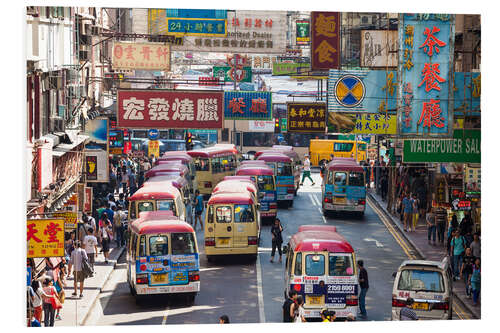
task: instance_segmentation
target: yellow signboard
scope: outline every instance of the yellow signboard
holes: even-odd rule
[[[154,155],[157,159],[158,158],[160,154],[159,141],[160,140],[150,140],[148,143],[148,156]]]
[[[27,257],[30,258],[59,257],[64,256],[64,219],[33,219],[31,220],[27,220]]]
[[[53,215],[54,217],[59,218],[64,220],[64,226],[67,231],[74,230],[75,230],[77,226],[78,214],[77,212],[69,211],[60,211],[58,212],[54,212]]]

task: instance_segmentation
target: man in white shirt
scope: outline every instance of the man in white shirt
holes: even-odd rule
[[[75,296],[77,295],[77,283],[80,282],[80,298],[84,297],[83,296],[84,281],[85,277],[83,273],[82,263],[84,258],[89,259],[84,249],[81,248],[81,242],[76,240],[75,244],[77,248],[72,252],[70,262],[74,269],[74,291],[72,295]]]
[[[316,185],[315,184],[310,174],[310,167],[311,163],[308,155],[305,155],[305,158],[303,164],[303,172],[302,179],[300,185],[303,185],[304,180],[306,177],[312,182],[312,186]]]
[[[97,238],[93,235],[94,230],[93,228],[89,228],[88,230],[88,234],[84,237],[83,242],[85,250],[89,259],[89,262],[92,268],[94,270],[95,256],[97,252]]]
[[[144,159],[142,165],[143,169],[145,172],[149,170],[150,168],[151,170],[151,165],[147,159]]]

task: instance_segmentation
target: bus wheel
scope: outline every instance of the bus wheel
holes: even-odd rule
[[[365,218],[364,217],[365,212],[363,210],[362,212],[358,212],[358,217],[361,219]]]
[[[289,200],[288,203],[288,207],[292,207],[293,205],[293,200]]]

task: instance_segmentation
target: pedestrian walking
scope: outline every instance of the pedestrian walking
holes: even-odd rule
[[[428,244],[431,244],[431,237],[432,235],[432,239],[433,245],[436,245],[436,218],[433,209],[431,208],[427,214],[426,216],[426,220],[428,232],[428,237],[427,235],[428,240]]]
[[[65,233],[65,241],[64,245],[65,249],[65,255],[68,260],[67,260],[68,262],[71,255],[74,250],[75,233],[73,232],[68,232],[70,233]],[[68,264],[67,278],[71,278],[70,277],[72,266],[70,262]]]
[[[451,249],[451,242],[455,230],[458,230],[458,223],[457,216],[455,215],[453,215],[451,220],[450,225],[448,229],[447,238],[447,251],[450,256],[452,256]]]
[[[73,252],[71,256],[71,262],[73,266],[74,270],[73,274],[74,276],[74,291],[71,295],[76,296],[77,294],[77,283],[80,283],[79,287],[80,291],[80,298],[83,297],[84,282],[85,278],[82,267],[83,260],[89,260],[86,252],[81,246],[81,242],[76,240],[76,248]]]
[[[411,232],[411,220],[413,208],[409,192],[404,197],[402,201],[403,214],[404,230],[404,231],[408,231],[409,228]]]
[[[481,256],[481,244],[480,237],[478,232],[475,232],[473,236],[473,240],[470,245],[470,247],[472,251],[472,255],[476,258],[480,258]]]
[[[122,192],[126,197],[127,193],[127,185],[128,181],[127,166],[125,165],[124,164],[121,168],[121,178]]]
[[[53,327],[54,325],[56,307],[57,309],[60,305],[56,289],[53,285],[52,279],[48,278],[44,278],[43,287],[44,294],[50,297],[43,296],[44,325],[46,327]]]
[[[202,230],[203,230],[202,214],[203,214],[204,206],[203,201],[203,197],[200,193],[198,189],[195,192],[195,214],[194,229],[196,230],[197,223],[198,221],[200,225]]]
[[[469,298],[471,297],[470,280],[469,278],[472,273],[475,260],[475,258],[472,254],[472,252],[470,248],[465,249],[465,254],[462,260],[462,266],[460,272],[460,278],[464,281],[466,294]]]
[[[412,306],[414,302],[413,298],[408,297],[406,301],[406,307],[403,307],[400,311],[400,320],[404,321],[411,320],[419,320],[417,315],[415,311],[413,310]]]
[[[296,301],[291,307],[291,315],[293,315],[294,319],[294,323],[301,323],[306,322],[305,315],[305,311],[303,307],[304,301],[303,297],[302,295],[298,295],[296,299]]]
[[[419,215],[419,201],[416,195],[417,194],[413,194],[412,201],[412,224],[414,233],[416,231],[416,227],[418,223]]]
[[[106,219],[101,221],[103,221],[103,225],[99,230],[99,235],[101,242],[102,246],[102,250],[105,258],[105,263],[108,264],[108,260],[110,247],[110,243],[112,236],[112,229],[111,222],[106,218]],[[105,213],[103,213],[103,217],[105,217]]]
[[[64,276],[63,270],[59,270],[59,275],[57,281],[55,281],[54,286],[56,288],[57,296],[61,305],[61,306],[56,308],[55,319],[57,320],[61,320],[60,311],[61,310],[65,300],[65,291],[62,283],[62,279]]]
[[[453,261],[452,262],[453,265],[454,281],[457,279],[460,279],[459,274],[461,270],[461,265],[466,246],[465,240],[463,236],[461,236],[459,230],[454,230],[454,236],[450,243]]]
[[[116,212],[115,211],[114,222],[114,229],[113,233],[115,236],[116,243],[119,248],[125,244],[124,235],[124,229],[123,222],[125,221],[126,217],[126,216],[122,209],[123,209],[121,205],[119,205]]]
[[[315,184],[312,178],[311,177],[310,167],[311,163],[309,159],[309,157],[306,153],[305,158],[303,164],[303,172],[302,179],[300,184],[302,187],[305,178],[307,177],[311,182],[313,187]]]
[[[475,307],[476,305],[477,307],[480,294],[481,276],[480,258],[476,258],[472,273],[470,277],[470,281],[473,297],[473,303]]]
[[[365,300],[369,285],[368,275],[366,269],[364,268],[364,264],[363,260],[358,260],[357,263],[359,271],[359,275],[358,279],[360,287],[360,291],[358,299],[359,299],[359,307],[361,316],[365,317],[367,316]]]
[[[40,323],[42,322],[43,302],[44,298],[51,298],[55,297],[54,295],[45,293],[39,281],[35,279],[33,279],[29,288],[30,293],[32,301],[34,312],[34,316]]]
[[[227,315],[223,315],[219,317],[219,324],[228,324],[230,323],[229,318]]]
[[[441,208],[438,208],[435,212],[435,221],[438,241],[442,247],[444,244],[444,234],[446,229],[447,219],[447,214],[445,210]]]
[[[129,186],[129,195],[131,196],[136,192],[137,188],[137,184],[136,180],[135,169],[132,167],[129,172],[128,174]]]
[[[297,291],[296,291],[292,289],[288,292],[288,297],[285,301],[282,307],[283,307],[283,322],[293,322],[294,318],[291,314],[291,307],[295,302],[298,296]]]
[[[98,252],[97,249],[97,243],[98,245],[97,239],[94,235],[94,231],[93,228],[89,228],[87,234],[84,238],[83,242],[85,250],[86,251],[90,266],[94,269],[95,258]]]
[[[283,228],[280,222],[280,218],[276,218],[274,224],[271,229],[272,239],[272,249],[270,262],[273,263],[276,248],[278,248],[279,257],[279,261],[281,264],[282,260],[282,248],[281,248],[283,241],[282,234]]]

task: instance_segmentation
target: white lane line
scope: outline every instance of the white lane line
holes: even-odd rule
[[[162,321],[162,325],[165,325],[166,324],[169,313],[169,308],[168,306],[165,312],[165,314]]]
[[[314,199],[314,197],[310,192],[309,197],[310,199],[313,205],[313,206],[317,206],[317,205]]]
[[[369,238],[365,238],[362,240],[369,242],[375,242],[375,245],[378,247],[384,247],[384,245],[375,239]]]
[[[319,198],[315,195],[313,195],[313,196],[317,203],[317,205],[321,207],[321,203]]]
[[[321,208],[318,208],[320,215],[321,216],[324,223],[327,224],[327,220],[326,220],[325,216],[324,216]]]
[[[264,307],[264,305],[262,287],[262,277],[260,261],[260,255],[257,255],[256,265],[257,283],[258,300],[259,310],[259,322],[261,323],[265,323],[266,321]]]

